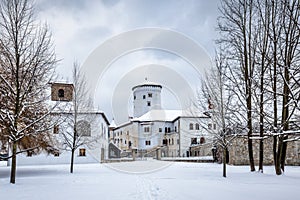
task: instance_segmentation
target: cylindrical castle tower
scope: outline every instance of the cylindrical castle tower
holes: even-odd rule
[[[161,109],[161,92],[162,86],[159,84],[147,81],[143,83],[132,88],[133,94],[133,111],[134,117],[139,117],[151,110],[156,109]]]

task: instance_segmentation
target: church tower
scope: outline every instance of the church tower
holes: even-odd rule
[[[139,117],[151,110],[156,109],[161,109],[161,92],[162,86],[159,84],[147,81],[147,78],[146,81],[132,88],[133,94],[133,107],[134,105],[133,111],[134,117]]]

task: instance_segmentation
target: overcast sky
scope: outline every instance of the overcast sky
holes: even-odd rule
[[[48,23],[53,35],[53,39],[56,49],[57,57],[62,60],[59,64],[57,71],[62,78],[60,79],[70,79],[70,73],[73,61],[76,60],[82,64],[85,63],[92,52],[108,40],[113,37],[128,31],[150,27],[165,29],[174,31],[184,35],[199,44],[210,57],[214,52],[214,42],[217,34],[215,30],[218,13],[218,0],[172,0],[125,0],[121,1],[113,0],[37,0],[38,15],[39,19]],[[158,50],[145,49],[141,48],[139,51],[129,52],[117,59],[111,64],[109,73],[100,81],[96,82],[98,90],[95,95],[95,106],[104,111],[111,120],[113,116],[111,105],[113,101],[112,99],[115,94],[108,92],[116,89],[121,79],[135,72],[134,80],[131,84],[138,82],[143,82],[145,76],[149,76],[151,80],[157,82],[162,79],[166,79],[166,75],[160,77],[157,74],[149,72],[149,66],[163,66],[171,68],[176,65],[172,70],[179,74],[194,90],[197,85],[197,79],[193,77],[194,71],[190,70],[189,63],[184,61],[180,56]],[[178,95],[169,96],[170,101],[163,101],[164,107],[170,109],[180,107],[178,101]],[[167,88],[171,88],[171,90],[165,89],[164,95],[175,93],[170,85],[163,85]],[[130,103],[130,98],[122,100]],[[123,71],[118,70],[122,67]],[[143,72],[140,70],[144,68]]]

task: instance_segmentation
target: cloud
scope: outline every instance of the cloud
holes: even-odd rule
[[[57,70],[60,75],[69,79],[73,61],[76,60],[82,64],[95,48],[108,39],[123,32],[145,27],[157,27],[174,30],[186,35],[205,48],[208,54],[212,55],[214,51],[214,41],[216,37],[215,29],[218,12],[217,5],[218,1],[196,0],[155,0],[151,1],[131,0],[127,1],[109,0],[82,0],[70,1],[54,0],[50,1],[46,0],[37,1],[38,14],[38,18],[43,21],[47,21],[53,34],[53,40],[55,45],[58,58],[62,60]],[[123,66],[127,66],[125,71],[120,70],[120,65],[111,69],[111,72],[116,80],[136,67],[146,64],[159,64],[171,66],[186,79],[190,82],[196,82],[192,70],[185,70],[182,59],[168,53],[144,51],[130,55],[125,58],[121,59]],[[108,81],[103,89],[106,96],[118,81]],[[110,112],[106,105],[100,109]]]

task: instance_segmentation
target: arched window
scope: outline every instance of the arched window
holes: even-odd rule
[[[91,128],[90,123],[84,120],[80,120],[82,121],[78,121],[77,128],[78,135],[83,136],[91,136]]]
[[[65,96],[64,91],[63,89],[59,89],[58,92],[58,96],[59,98],[63,98]]]
[[[204,144],[205,143],[205,139],[206,138],[202,137],[200,139],[200,144]]]
[[[190,123],[189,128],[191,130],[193,130],[193,123]]]
[[[200,130],[200,127],[198,123],[195,124],[195,129],[198,130]]]

